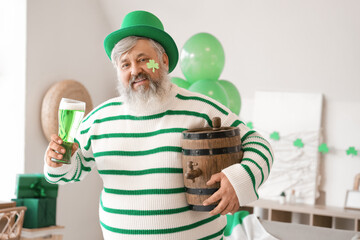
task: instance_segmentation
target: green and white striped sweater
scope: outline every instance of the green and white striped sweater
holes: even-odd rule
[[[73,156],[71,165],[64,165],[58,168],[52,168],[45,164],[44,171],[49,182],[61,184],[83,180],[95,165],[103,181],[104,186],[100,198],[99,214],[104,239],[221,239],[226,225],[226,217],[218,215],[213,217],[206,212],[196,212],[189,209],[185,198],[181,159],[181,146],[182,130],[212,126],[211,119],[216,116],[220,117],[222,121],[222,126],[238,126],[241,134],[244,156],[241,164],[233,165],[223,170],[236,191],[241,206],[258,199],[257,188],[261,186],[268,177],[273,161],[272,151],[268,143],[254,131],[249,129],[228,109],[219,103],[205,96],[185,90],[172,84],[163,105],[136,111],[123,102],[120,97],[109,100],[96,108],[86,116],[80,126],[77,137],[80,148]]]

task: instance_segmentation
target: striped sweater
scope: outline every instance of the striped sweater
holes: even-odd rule
[[[272,151],[268,143],[256,132],[248,129],[244,123],[239,120],[237,116],[224,106],[208,97],[172,85],[167,95],[163,105],[136,111],[123,102],[121,97],[108,100],[96,108],[85,117],[79,128],[76,140],[80,147],[72,158],[72,163],[58,168],[52,168],[45,164],[44,172],[48,182],[61,184],[83,180],[95,165],[103,181],[103,189],[100,197],[99,216],[104,238],[109,240],[120,239],[221,239],[226,225],[226,217],[220,215],[212,216],[207,212],[196,212],[189,209],[185,196],[181,159],[181,145],[182,131],[189,129],[207,127],[212,125],[211,119],[216,116],[220,117],[222,121],[222,126],[239,126],[244,154],[241,164],[235,164],[223,170],[235,189],[240,205],[244,205],[258,199],[257,189],[261,186],[268,177],[273,161]]]

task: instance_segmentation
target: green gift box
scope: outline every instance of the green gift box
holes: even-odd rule
[[[16,202],[16,206],[23,206],[27,207],[24,218],[23,227],[26,228],[41,228],[56,225],[56,198],[24,198],[20,199],[11,199]]]
[[[16,180],[16,196],[18,199],[27,198],[55,198],[57,197],[58,189],[58,185],[56,184],[52,184],[46,181],[44,174],[18,174]]]

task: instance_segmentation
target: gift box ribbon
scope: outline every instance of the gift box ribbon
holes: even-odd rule
[[[45,191],[45,187],[42,184],[41,180],[37,180],[37,181],[31,184],[30,187],[31,190],[34,191],[34,196],[36,197],[43,198],[47,196]]]

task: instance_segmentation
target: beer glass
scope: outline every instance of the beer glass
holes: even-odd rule
[[[56,159],[52,158],[51,160],[59,163],[70,164],[71,161],[72,147],[77,130],[83,118],[85,111],[85,102],[78,101],[72,99],[62,98],[59,107],[58,116],[59,128],[58,132],[59,138],[60,136],[63,141],[62,145],[66,151],[62,159]]]

